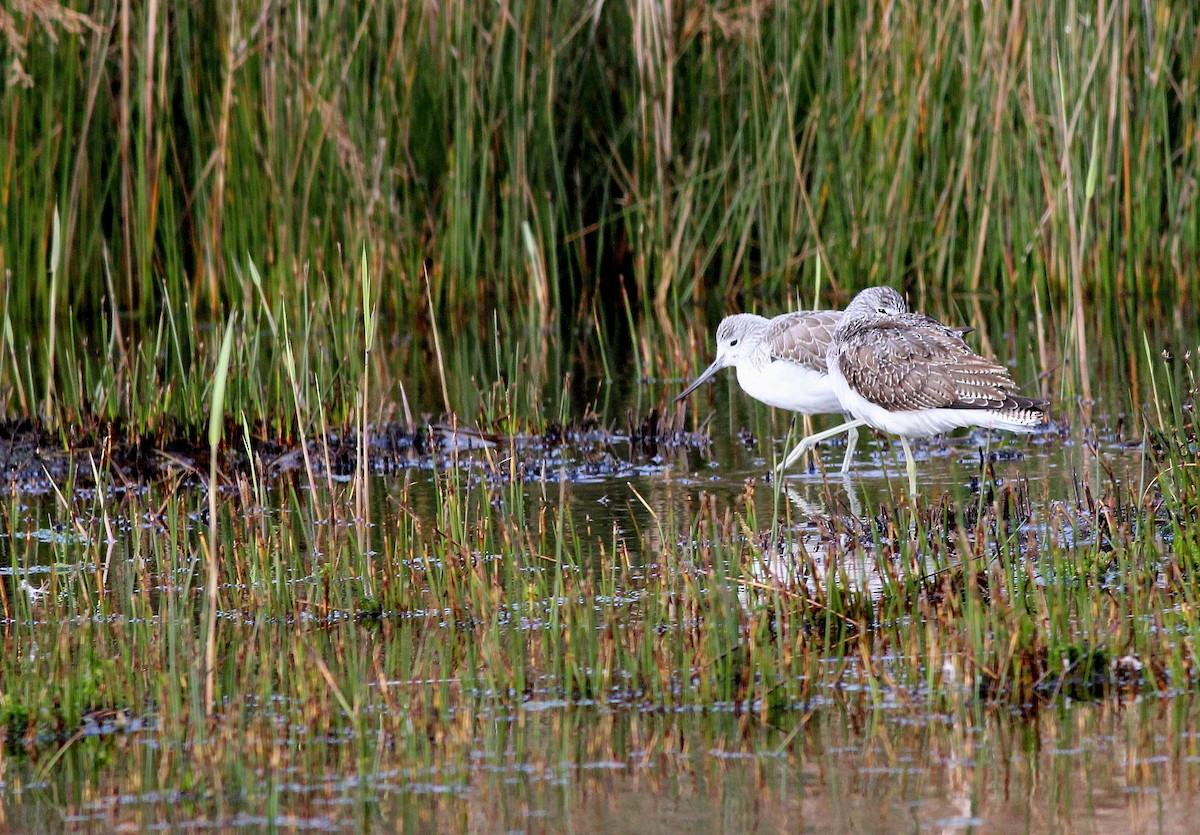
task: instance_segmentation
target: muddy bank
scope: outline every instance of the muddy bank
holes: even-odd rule
[[[680,418],[653,410],[642,417],[629,413],[623,426],[602,425],[590,416],[573,425],[549,424],[544,430],[507,435],[444,419],[413,428],[397,422],[370,426],[363,444],[357,431],[340,429],[302,443],[257,434],[246,439],[240,427],[229,426],[216,465],[224,478],[253,470],[269,476],[311,471],[315,476],[350,477],[359,469],[359,457],[365,450],[367,471],[384,474],[409,469],[467,466],[489,481],[571,480],[579,481],[650,474],[672,462],[680,448],[703,449],[711,444],[707,431],[685,432]],[[0,422],[0,487],[11,493],[45,493],[68,484],[92,488],[98,483],[132,489],[167,478],[207,481],[210,464],[208,445],[192,437],[138,438],[114,424],[65,434],[53,433],[27,419]]]

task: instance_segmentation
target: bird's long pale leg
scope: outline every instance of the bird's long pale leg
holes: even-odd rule
[[[780,474],[817,443],[845,432],[853,432],[850,453],[857,438],[857,427],[865,424],[863,420],[852,420],[836,426],[832,428],[803,438],[776,469],[776,473]],[[843,462],[843,467],[848,466],[848,458]]]
[[[906,437],[902,435],[900,438],[906,458],[906,462],[909,479],[910,493],[913,495],[917,495],[916,466],[909,443]]]
[[[847,433],[847,447],[840,470],[843,476],[849,472],[859,435],[857,426],[849,426]]]

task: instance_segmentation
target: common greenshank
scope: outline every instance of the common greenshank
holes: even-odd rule
[[[975,426],[1021,432],[1032,432],[1046,423],[1046,401],[1020,396],[1006,368],[973,352],[960,336],[961,332],[920,314],[910,313],[902,297],[890,287],[874,287],[861,291],[847,307],[827,347],[828,380],[843,409],[856,419],[850,423],[868,426],[900,437],[906,458],[910,490],[916,492],[916,465],[907,439],[940,433],[950,429]],[[817,434],[801,441],[793,454],[801,454],[819,438]]]
[[[845,413],[826,373],[826,354],[832,335],[842,316],[840,311],[818,310],[787,313],[770,319],[752,314],[736,314],[724,318],[718,326],[716,359],[675,399],[679,402],[723,368],[735,366],[738,384],[750,396],[769,405],[804,414]],[[857,441],[857,429],[864,421],[850,420],[830,430],[807,437],[808,446],[843,432],[848,432],[847,448],[840,472],[848,472]],[[799,447],[786,456],[776,470],[781,473],[803,454]]]

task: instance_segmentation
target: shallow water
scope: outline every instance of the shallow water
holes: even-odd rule
[[[1195,705],[1185,700],[1137,699],[1121,704],[1065,704],[1029,717],[1000,711],[977,713],[961,705],[934,714],[899,700],[848,710],[842,694],[777,728],[752,716],[715,712],[676,716],[531,701],[512,713],[473,716],[454,748],[465,753],[418,768],[386,756],[362,775],[344,757],[354,740],[325,740],[333,767],[329,773],[259,774],[251,795],[224,799],[225,816],[195,815],[212,804],[208,789],[153,787],[153,771],[130,775],[119,766],[120,748],[139,744],[138,733],[128,734],[111,763],[98,770],[87,793],[64,797],[52,782],[9,790],[4,819],[13,832],[121,826],[143,828],[221,828],[355,831],[367,824],[393,830],[507,832],[597,831],[612,832],[1005,832],[1192,832],[1200,806],[1200,734]],[[164,752],[146,757],[151,766],[169,756]]]
[[[193,784],[179,767],[200,751],[163,745],[155,700],[89,716],[83,728],[36,740],[34,754],[12,746],[21,728],[12,725],[0,775],[5,824],[14,830],[216,826],[354,831],[366,825],[420,830],[677,832],[762,831],[1191,832],[1200,810],[1200,725],[1193,699],[1128,692],[1091,704],[1060,697],[1023,713],[981,702],[972,686],[956,686],[956,659],[946,657],[936,692],[898,680],[881,690],[863,691],[853,657],[829,660],[837,669],[810,703],[763,717],[762,705],[724,704],[684,711],[620,695],[572,702],[554,682],[536,681],[515,699],[463,698],[445,704],[416,765],[402,741],[348,731],[270,693],[248,693],[224,706],[227,715],[264,719],[281,730],[276,738],[224,741],[232,752],[242,743],[281,767],[229,771],[221,785]],[[441,505],[439,479],[453,471],[470,501],[531,518],[566,504],[581,528],[586,570],[602,572],[618,541],[631,574],[670,564],[670,554],[696,544],[664,538],[658,520],[690,517],[707,502],[739,523],[733,535],[770,539],[784,529],[803,550],[761,549],[775,558],[735,567],[745,586],[778,584],[817,595],[832,578],[876,597],[886,573],[867,559],[835,576],[823,562],[829,541],[908,497],[900,445],[864,432],[849,478],[838,475],[843,446],[826,443],[812,469],[799,467],[777,484],[769,470],[796,439],[791,416],[749,403],[727,371],[688,403],[687,436],[644,441],[619,428],[552,443],[467,440],[430,455],[415,455],[371,478],[369,519],[405,514],[433,525]],[[1027,484],[1035,524],[1070,543],[1092,541],[1074,510],[1120,483],[1140,493],[1154,475],[1142,445],[1141,392],[1127,374],[1099,374],[1092,405],[1056,401],[1051,429],[1028,438],[965,432],[916,444],[922,496],[970,506],[1009,484]],[[71,595],[71,586],[51,579],[101,571],[112,586],[142,589],[136,532],[162,531],[164,520],[140,505],[142,489],[125,487],[121,501],[78,490],[68,515],[53,490],[12,497],[7,507],[0,574],[7,597],[29,598],[32,615],[5,621],[10,639],[33,657],[50,651],[64,630],[99,624],[112,631],[167,624],[172,590],[190,589],[200,552],[181,555],[177,575],[152,578],[139,617],[83,607],[70,621],[37,614],[47,595]],[[218,615],[228,645],[289,652],[299,637],[349,630],[368,648],[391,659],[393,634],[356,623],[353,611],[325,611],[314,603],[299,617],[262,617],[250,604]],[[367,584],[362,577],[342,575],[314,540],[285,577],[226,577],[227,587],[267,596],[275,583],[317,592],[322,583]],[[264,517],[345,503],[341,475],[311,495],[298,477],[267,489]],[[613,383],[606,426],[667,403],[684,382],[642,383]],[[384,685],[401,690],[414,684],[395,666],[386,681],[368,685],[366,711],[397,710]],[[64,558],[102,535],[111,546],[101,565]],[[513,631],[545,628],[520,601],[511,601]],[[1196,343],[1193,335],[1163,329],[1151,349]],[[315,529],[354,526],[352,509],[312,521]],[[1031,354],[1013,347],[1017,379],[1035,379]],[[421,623],[427,612],[383,612],[383,621]],[[423,685],[471,688],[465,672]],[[198,509],[182,523],[194,535],[207,525]],[[39,770],[54,750],[69,741],[49,775]],[[595,601],[597,608],[637,605],[633,598]],[[325,657],[336,680],[341,659],[333,649]],[[454,629],[449,613],[436,628]]]

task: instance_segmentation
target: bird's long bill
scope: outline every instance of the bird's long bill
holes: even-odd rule
[[[718,358],[675,398],[675,402],[679,402],[685,398],[711,377],[725,366],[724,362]]]

